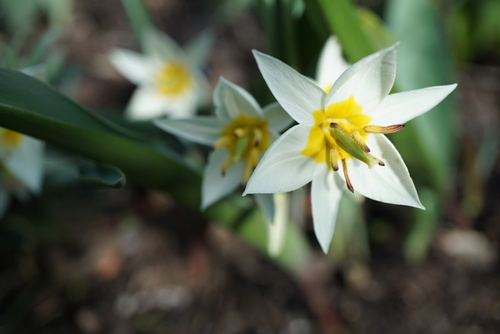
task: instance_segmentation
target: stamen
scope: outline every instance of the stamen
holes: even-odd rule
[[[383,161],[379,160],[378,163],[379,166],[385,166],[385,163]]]
[[[338,163],[339,157],[339,153],[337,149],[333,147],[331,149],[330,147],[329,154],[330,164],[333,170],[334,171],[338,171],[339,167]]]
[[[371,152],[370,151],[369,147],[367,146],[362,137],[357,131],[353,131],[351,135],[356,143],[367,153]]]
[[[346,159],[341,159],[342,163],[344,175],[346,182],[347,188],[352,192],[354,192],[354,189],[349,177],[348,172],[347,166]]]
[[[257,148],[251,148],[249,152],[247,158],[245,162],[245,166],[243,180],[243,185],[245,185],[248,181],[250,177],[252,172],[255,168],[258,162],[259,158],[259,149]]]
[[[253,129],[254,137],[254,146],[257,147],[258,147],[262,138],[262,134],[263,135],[261,130],[257,128],[255,128]]]
[[[224,176],[225,176],[227,168],[230,166],[233,160],[232,156],[229,156],[223,164],[221,168],[221,175]]]
[[[249,129],[247,128],[237,127],[233,132],[234,136],[238,138],[242,137],[243,136],[248,134],[249,133]]]
[[[405,127],[404,123],[399,125],[385,126],[385,127],[373,125],[369,125],[364,127],[363,129],[366,133],[383,134],[388,134],[397,132],[403,129]]]
[[[213,149],[215,150],[220,148],[221,147],[229,145],[232,141],[234,139],[230,136],[225,136],[216,140],[214,144],[213,145]]]

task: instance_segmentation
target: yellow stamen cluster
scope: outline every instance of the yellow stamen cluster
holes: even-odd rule
[[[316,125],[311,128],[306,146],[300,153],[311,158],[318,163],[327,163],[329,170],[338,171],[340,159],[347,187],[350,191],[354,191],[353,187],[348,174],[348,170],[346,161],[351,158],[355,158],[367,164],[370,168],[376,165],[384,166],[385,164],[370,153],[370,149],[366,144],[367,133],[390,133],[398,131],[402,129],[404,125],[397,125],[386,127],[368,125],[371,121],[371,117],[367,115],[362,114],[362,107],[351,97],[346,100],[329,105],[325,110],[317,110],[313,114]]]
[[[170,96],[182,94],[192,83],[191,75],[189,71],[184,64],[178,63],[166,63],[156,75],[155,80],[156,89],[160,94]]]
[[[242,182],[246,184],[252,172],[258,164],[260,156],[269,146],[269,133],[267,129],[267,121],[255,118],[241,114],[235,119],[225,128],[221,132],[221,137],[214,143],[214,149],[218,149],[224,147],[228,150],[229,156],[222,166],[220,173],[224,175],[227,169],[233,162],[244,161],[245,165],[244,174]]]

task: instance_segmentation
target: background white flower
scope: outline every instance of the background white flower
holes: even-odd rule
[[[266,153],[252,175],[244,194],[251,193],[275,193],[292,191],[312,181],[311,195],[314,229],[323,251],[327,251],[333,235],[338,206],[343,189],[356,190],[366,197],[383,202],[423,208],[407,169],[399,153],[383,134],[397,131],[403,128],[402,124],[428,111],[448,95],[457,85],[438,86],[389,95],[395,79],[397,44],[364,58],[343,72],[326,94],[324,89],[275,58],[256,51],[254,53],[260,70],[273,95],[283,107],[299,124],[293,127],[276,140]]]
[[[8,129],[0,128],[0,216],[4,214],[12,196],[23,201],[29,198],[30,193],[38,194],[41,190],[44,168],[44,151],[45,146],[43,142],[33,138]]]
[[[138,86],[127,107],[126,116],[132,120],[147,120],[166,115],[173,117],[185,117],[195,114],[197,107],[207,102],[209,94],[209,84],[201,69],[212,44],[213,38],[211,33],[207,32],[202,34],[193,41],[183,50],[170,38],[154,29],[145,34],[144,49],[144,54],[117,48],[109,54],[109,60],[120,73],[130,81]]]
[[[247,91],[221,77],[214,92],[215,117],[199,117],[188,119],[174,119],[156,120],[155,124],[166,131],[197,143],[213,146],[214,151],[209,154],[208,161],[203,173],[202,192],[202,209],[206,208],[234,190],[241,184],[246,184],[253,170],[257,164],[262,154],[279,135],[279,132],[285,129],[291,124],[292,120],[276,102],[262,109],[253,97]]]

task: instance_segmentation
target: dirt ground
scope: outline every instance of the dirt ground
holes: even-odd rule
[[[183,207],[166,194],[141,187],[132,180],[121,190],[88,189],[77,184],[50,188],[30,204],[30,210],[17,202],[0,226],[0,333],[111,333],[240,334],[393,333],[460,333],[483,334],[500,332],[500,266],[498,262],[500,233],[500,162],[497,150],[491,173],[477,184],[484,200],[475,215],[467,214],[464,178],[471,172],[466,159],[479,148],[477,132],[490,131],[499,125],[500,79],[498,67],[472,64],[460,70],[459,85],[462,127],[455,188],[444,209],[445,213],[427,257],[422,263],[408,263],[401,252],[404,228],[393,227],[383,243],[370,239],[371,257],[370,262],[333,261],[322,254],[318,246],[310,264],[299,273],[291,274],[220,226]],[[68,50],[67,62],[79,68],[81,75],[73,88],[77,101],[88,108],[115,112],[123,108],[134,87],[111,69],[104,56],[111,46],[137,47],[119,0],[77,0],[73,27],[61,41]],[[209,63],[209,77],[212,83],[221,75],[247,88],[257,74],[250,48],[265,49],[265,42],[257,21],[249,11],[242,12],[232,25],[211,1],[149,0],[148,4],[154,8],[155,20],[162,29],[182,44],[207,26],[213,26],[218,36]],[[383,205],[369,202],[364,214],[386,209]]]

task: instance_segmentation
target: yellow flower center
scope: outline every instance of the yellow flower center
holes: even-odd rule
[[[1,129],[0,135],[1,137],[1,142],[6,153],[8,154],[14,149],[18,147],[21,143],[23,138],[22,134],[15,131],[10,130],[6,129]]]
[[[214,145],[215,150],[223,146],[229,151],[229,158],[222,164],[221,173],[224,174],[231,163],[243,160],[245,163],[245,167],[243,179],[243,183],[247,183],[251,173],[258,163],[260,156],[269,146],[270,135],[267,129],[268,121],[241,114],[228,125],[228,126],[221,131],[221,136]]]
[[[353,191],[348,175],[346,161],[351,158],[357,159],[372,167],[376,164],[383,165],[385,164],[368,152],[370,151],[366,144],[367,133],[376,132],[371,129],[383,132],[385,128],[374,126],[367,126],[371,121],[371,117],[367,115],[362,114],[362,108],[355,100],[353,95],[346,100],[329,105],[325,110],[318,110],[313,113],[315,124],[310,130],[306,146],[300,153],[311,158],[317,163],[327,163],[329,169],[336,171],[339,169],[339,159],[342,164],[344,173],[349,190]]]
[[[192,84],[192,79],[189,71],[184,64],[178,63],[166,63],[162,68],[156,75],[155,80],[155,84],[158,92],[163,95],[169,96],[173,96],[181,94]]]

